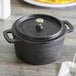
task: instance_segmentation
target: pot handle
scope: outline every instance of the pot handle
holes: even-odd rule
[[[8,34],[11,33],[12,33],[12,29],[10,29],[5,31],[4,30],[3,34],[6,40],[10,43],[12,43],[16,42],[16,41],[10,38]]]
[[[66,29],[66,33],[68,33],[73,32],[74,28],[73,26],[69,21],[66,20],[62,22],[67,26],[68,26],[68,29]]]

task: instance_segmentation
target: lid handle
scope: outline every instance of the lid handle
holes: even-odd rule
[[[44,23],[44,19],[40,18],[37,18],[36,21],[37,22],[36,29],[39,33],[40,32],[43,30],[43,26],[41,25]]]
[[[43,28],[42,24],[38,24],[37,26],[36,24],[36,30],[39,32],[43,30]]]

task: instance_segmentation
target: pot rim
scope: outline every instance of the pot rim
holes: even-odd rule
[[[14,24],[12,28],[12,30],[15,30],[13,31],[14,35],[18,34],[17,36],[19,36],[24,39],[32,41],[41,42],[50,41],[55,39],[59,37],[63,34],[64,34],[66,30],[65,25],[64,27],[62,22],[63,21],[61,21],[55,17],[43,14],[33,14],[31,15],[22,17],[17,20]],[[37,38],[36,36],[36,38],[28,36],[27,36],[22,32],[18,26],[18,25],[24,21],[25,20],[35,17],[36,16],[45,16],[49,18],[52,18],[58,21],[60,25],[60,29],[56,34],[46,37],[46,36],[43,38]],[[15,33],[14,31],[16,31],[16,34]]]

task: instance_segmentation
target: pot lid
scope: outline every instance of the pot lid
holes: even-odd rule
[[[15,28],[17,32],[17,34],[21,37],[25,39],[37,41],[45,41],[53,39],[61,35],[62,30],[62,26],[59,20],[51,16],[40,14],[36,14],[34,15],[29,16],[25,17],[27,16],[21,18],[17,20],[15,24]]]

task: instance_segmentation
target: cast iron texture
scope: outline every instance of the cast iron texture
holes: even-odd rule
[[[28,19],[25,18],[27,17],[23,17],[19,19],[18,19],[13,26],[12,29],[7,30],[3,32],[5,39],[10,43],[14,43],[16,55],[19,59],[27,63],[36,65],[47,64],[57,60],[61,55],[63,51],[62,47],[63,48],[64,39],[66,34],[72,32],[74,29],[72,25],[67,21],[63,21],[57,20],[60,21],[61,25],[63,28],[61,34],[57,37],[53,39],[47,40],[41,40],[39,41],[38,39],[38,41],[34,39],[30,40],[32,39],[27,39],[28,37],[27,38],[22,35],[24,34],[19,34],[21,33],[17,32],[17,27],[16,29],[15,25],[19,26],[18,25],[22,19],[23,21]],[[13,39],[10,38],[8,34],[11,33],[12,33],[13,37]],[[70,27],[68,28],[68,30],[66,26]],[[34,16],[36,15],[32,15],[30,16]],[[18,23],[17,25],[17,21],[19,21]]]
[[[14,44],[15,48],[16,56],[23,61],[27,63],[32,64],[39,65],[46,64],[56,61],[58,58],[59,60],[59,58],[61,55],[63,51],[62,49],[63,47],[64,37],[60,37],[60,38],[52,42],[53,41],[51,41],[47,43],[39,43],[27,42],[23,42],[21,41]]]

